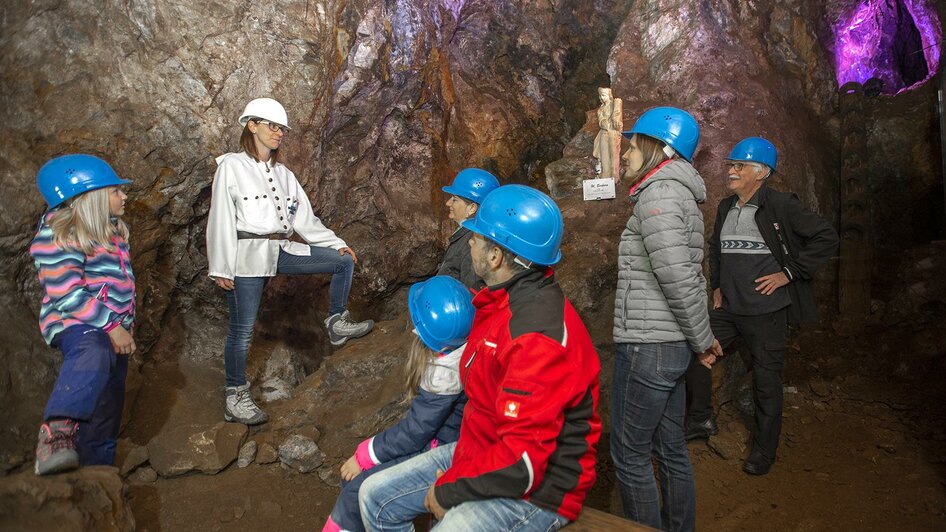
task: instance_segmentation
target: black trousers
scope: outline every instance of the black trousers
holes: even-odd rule
[[[747,369],[752,372],[755,410],[755,426],[753,432],[753,450],[771,461],[775,458],[781,429],[783,401],[782,374],[788,335],[787,309],[756,316],[736,315],[722,309],[716,309],[710,312],[711,329],[725,351],[737,338],[743,338],[749,352],[742,354]],[[694,359],[689,367],[685,381],[691,398],[688,410],[688,421],[699,422],[712,417],[712,372]]]

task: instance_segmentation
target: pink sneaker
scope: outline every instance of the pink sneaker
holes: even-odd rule
[[[39,432],[34,471],[36,475],[47,475],[72,470],[79,467],[79,458],[75,445],[75,436],[78,426],[76,421],[69,419],[48,421],[42,425]]]

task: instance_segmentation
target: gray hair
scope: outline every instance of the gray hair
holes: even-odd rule
[[[762,163],[754,162],[748,162],[745,164],[750,164],[758,169],[767,171],[766,175],[763,178],[763,180],[767,180],[774,173],[772,168]]]

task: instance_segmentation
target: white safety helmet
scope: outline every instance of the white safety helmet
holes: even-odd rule
[[[283,106],[277,100],[270,98],[257,98],[248,103],[239,119],[240,125],[245,127],[250,118],[258,118],[267,120],[283,126],[289,129],[287,114]]]

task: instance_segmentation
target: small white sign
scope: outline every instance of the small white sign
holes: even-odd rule
[[[589,179],[583,180],[583,197],[585,201],[607,199],[615,199],[615,184],[613,178],[600,178],[598,179]]]

